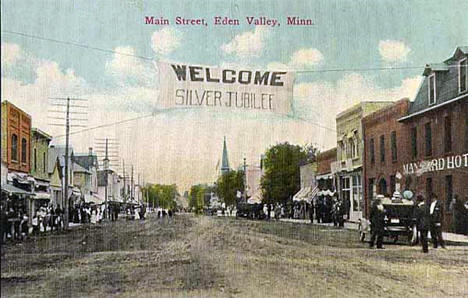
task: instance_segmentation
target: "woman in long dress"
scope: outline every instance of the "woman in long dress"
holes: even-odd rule
[[[92,224],[96,224],[97,222],[97,213],[96,209],[93,209],[91,212],[91,222]]]
[[[139,208],[138,208],[134,210],[134,218],[135,220],[139,220],[140,218],[139,210],[140,212]]]

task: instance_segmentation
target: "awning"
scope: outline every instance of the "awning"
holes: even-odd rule
[[[26,195],[33,196],[33,194],[29,192],[14,186],[10,184],[2,184],[1,186],[1,190],[9,194]]]
[[[81,197],[81,192],[79,188],[75,187],[73,187],[71,195],[73,196],[80,197]]]
[[[26,173],[16,172],[8,172],[8,176],[7,177],[8,181],[12,181],[15,180],[19,183],[24,184],[31,184],[36,182],[36,180],[30,175]]]
[[[50,182],[48,181],[36,179],[35,182],[35,186],[38,187],[48,187],[50,186]]]
[[[328,189],[326,190],[322,190],[317,193],[318,196],[331,196],[335,195],[335,191],[333,191]]]
[[[103,199],[99,196],[97,194],[89,195],[85,194],[84,196],[85,202],[86,203],[103,204],[104,203],[104,199]]]
[[[34,193],[35,195],[34,199],[37,199],[50,200],[50,193],[46,192],[42,192],[43,191],[39,192],[36,192]]]
[[[330,173],[328,173],[326,174],[318,175],[316,176],[316,180],[323,180],[332,179],[333,177],[334,176]]]
[[[295,195],[294,194],[293,201],[302,201],[306,199],[307,197],[307,195],[310,191],[311,187],[303,187],[305,188],[301,188]]]

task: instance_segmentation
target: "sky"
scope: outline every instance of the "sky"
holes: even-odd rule
[[[196,183],[213,183],[219,173],[215,168],[221,158],[223,137],[226,136],[231,167],[238,168],[245,156],[249,165],[258,164],[261,154],[271,146],[284,141],[299,145],[314,144],[322,151],[336,146],[335,115],[361,101],[374,100],[396,100],[406,97],[413,99],[419,88],[424,64],[444,61],[452,55],[457,46],[468,45],[468,2],[460,0],[438,1],[347,1],[329,0],[313,1],[299,0],[277,1],[41,1],[1,1],[1,100],[9,100],[31,115],[34,126],[52,135],[54,144],[64,144],[64,128],[50,125],[51,97],[70,97],[87,99],[87,128],[104,125],[100,128],[72,134],[71,141],[75,152],[87,152],[88,147],[95,147],[101,138],[111,138],[116,140],[120,157],[128,165],[133,164],[142,181],[157,183],[176,183],[181,191]],[[158,102],[159,88],[159,74],[152,61],[165,61],[225,67],[248,67],[253,69],[298,70],[311,72],[296,74],[293,97],[293,111],[288,117],[267,113],[259,114],[208,109],[186,110],[162,110]],[[281,25],[274,27],[248,25],[245,20],[247,16],[277,18]],[[188,18],[205,18],[209,26],[177,26],[173,20],[178,16]],[[314,26],[286,26],[287,15],[313,19]],[[212,19],[217,16],[240,19],[240,26],[212,26]],[[165,17],[173,23],[168,26],[148,25],[144,23],[145,16]],[[363,69],[392,67],[405,68],[379,71]],[[105,125],[138,117],[141,119],[110,125]],[[25,35],[39,36],[48,40],[32,38]],[[74,127],[72,133],[84,128]]]

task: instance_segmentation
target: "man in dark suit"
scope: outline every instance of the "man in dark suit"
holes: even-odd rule
[[[442,236],[443,209],[442,205],[438,199],[436,194],[431,194],[431,202],[429,210],[430,212],[430,230],[431,236],[433,243],[433,248],[438,248],[439,243],[442,248],[445,248],[445,243]]]
[[[382,203],[382,196],[378,195],[374,201],[371,208],[370,212],[371,232],[370,248],[373,248],[375,241],[377,240],[376,244],[378,249],[383,249],[383,240],[385,224],[385,211],[384,207]]]
[[[430,204],[430,200],[425,201],[423,195],[417,195],[417,205],[415,209],[415,216],[417,223],[417,228],[419,232],[420,239],[422,246],[423,253],[428,253],[428,246],[427,237],[430,226],[430,210],[429,212]]]

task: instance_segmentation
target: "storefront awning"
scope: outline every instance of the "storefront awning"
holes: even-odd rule
[[[43,200],[50,200],[50,193],[46,192],[35,192],[34,195],[35,193],[34,199]]]
[[[1,190],[6,193],[11,194],[24,195],[33,196],[33,194],[24,190],[14,186],[10,184],[2,184],[1,186]]]
[[[103,204],[105,200],[96,194],[90,195],[85,194],[84,196],[85,202],[86,203]]]
[[[7,176],[8,181],[11,181],[16,180],[17,183],[25,184],[29,184],[36,183],[36,180],[30,175],[26,173],[16,172],[8,172],[8,178]]]
[[[332,179],[333,177],[334,176],[330,173],[328,173],[326,174],[318,175],[316,176],[316,180],[323,180]]]

